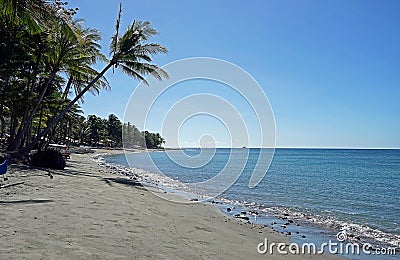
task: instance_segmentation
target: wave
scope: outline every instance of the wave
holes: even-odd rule
[[[389,245],[396,248],[396,250],[400,250],[400,235],[387,232],[361,224],[343,221],[331,216],[324,216],[314,213],[304,212],[308,209],[291,208],[260,204],[249,201],[243,201],[233,200],[221,196],[213,198],[212,202],[218,201],[223,204],[236,205],[245,208],[248,212],[258,212],[258,220],[264,216],[295,221],[303,224],[320,228],[329,232],[334,237],[338,231],[346,230],[348,237],[348,242],[363,243],[368,243],[376,247]],[[193,190],[187,185],[177,180],[159,173],[155,173],[142,169],[124,166],[119,164],[107,162],[106,158],[107,154],[99,154],[92,157],[100,166],[116,170],[120,174],[130,178],[134,178],[144,184],[155,187],[163,188],[169,188],[174,190],[192,193],[200,198],[212,199],[208,196],[206,191]]]

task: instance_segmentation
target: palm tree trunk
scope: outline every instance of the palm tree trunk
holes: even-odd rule
[[[10,120],[9,139],[12,140],[13,140],[13,139],[15,135],[16,128],[17,122],[18,121],[17,114],[15,110],[15,108],[12,108],[10,116],[11,120]]]
[[[34,116],[42,103],[43,100],[48,88],[53,80],[56,74],[54,73],[52,73],[48,81],[47,81],[45,86],[41,93],[41,94],[36,104],[29,117],[27,121],[29,123],[24,127],[23,132],[25,132],[29,126],[29,125],[32,121]]]
[[[52,72],[50,77],[41,93],[41,94],[34,108],[31,112],[28,118],[26,120],[26,116],[28,111],[26,109],[24,117],[21,123],[21,125],[15,138],[8,148],[9,151],[13,151],[17,149],[20,144],[23,137],[26,133],[32,121],[35,114],[42,103],[44,97],[50,84],[54,78],[56,73]]]
[[[42,121],[43,113],[43,105],[42,103],[41,107],[39,119],[38,126],[36,130],[36,135],[39,134],[40,129]]]
[[[35,144],[36,144],[40,141],[42,137],[48,133],[51,129],[65,114],[89,89],[104,75],[106,71],[108,71],[114,64],[113,60],[89,83],[65,108],[64,108],[56,118],[54,118],[52,122],[29,144],[20,151],[23,154],[27,154],[31,151]]]
[[[1,129],[0,138],[3,138],[5,134],[5,118],[3,113],[4,109],[4,101],[2,98],[0,106],[0,113]]]
[[[19,147],[23,137],[23,126],[26,124],[28,115],[28,107],[27,107],[24,112],[24,114],[21,120],[20,126],[19,126],[17,130],[17,125],[15,125],[15,128],[13,134],[14,134],[12,138],[9,140],[12,140],[9,145],[7,149],[9,151],[15,151]],[[16,134],[15,136],[15,132],[16,130]]]
[[[62,133],[64,132],[62,132],[64,124],[64,120],[61,119],[59,123],[59,124],[58,128],[59,127],[56,139],[56,143],[58,144],[61,143],[62,137]]]
[[[66,101],[71,87],[73,79],[73,76],[70,76],[67,83],[64,91],[62,96],[64,101]]]
[[[30,123],[29,126],[28,130],[25,136],[25,142],[28,143],[31,141],[32,137],[32,123]]]

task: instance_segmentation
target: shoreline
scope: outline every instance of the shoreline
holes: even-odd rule
[[[166,182],[163,177],[155,176],[155,178],[147,170],[138,168],[131,168],[114,161],[108,162],[104,158],[99,162],[106,167],[115,167],[128,176],[132,174],[136,176],[137,171],[141,172],[141,182],[146,183],[150,183],[151,188],[155,186],[170,193],[179,194],[189,199],[197,198],[204,203],[218,207],[223,214],[229,217],[233,218],[237,215],[241,215],[241,212],[245,211],[251,223],[260,225],[264,225],[290,238],[290,242],[299,244],[306,243],[313,243],[321,245],[329,241],[338,242],[337,239],[338,232],[342,232],[338,226],[347,225],[345,223],[339,220],[326,219],[318,215],[311,215],[290,209],[272,205],[271,208],[261,204],[236,201],[231,199],[227,199],[222,197],[206,199],[208,197],[191,191],[185,188],[185,185],[174,185],[174,183]],[[370,246],[373,250],[387,249],[394,250],[398,253],[398,248],[396,244],[386,243],[378,239],[374,240],[367,234],[348,233],[348,238],[345,240],[347,245],[356,244],[361,247],[365,244]],[[363,228],[362,224],[350,223],[346,223],[352,228],[350,232],[356,230],[357,226]],[[345,258],[353,258],[352,254],[338,255]],[[380,230],[370,229],[373,232]],[[368,258],[368,254],[362,256]],[[174,178],[170,180],[176,181]],[[167,186],[163,186],[165,182]],[[390,254],[386,255],[390,258]]]
[[[8,177],[10,183],[21,181],[26,182],[21,185],[0,189],[0,206],[2,210],[0,217],[0,227],[2,231],[2,244],[0,255],[6,259],[33,258],[99,258],[103,259],[140,257],[157,258],[210,258],[237,259],[250,258],[299,259],[310,258],[341,259],[337,256],[325,254],[321,255],[262,255],[257,252],[257,245],[267,239],[271,242],[289,244],[289,238],[269,228],[251,224],[226,216],[217,207],[203,203],[180,204],[161,199],[151,193],[164,192],[155,189],[150,192],[139,183],[122,177],[112,170],[101,167],[90,157],[101,152],[107,153],[111,150],[97,150],[95,154],[72,154],[64,171],[35,169],[25,166],[11,165]],[[175,194],[166,194],[176,199],[188,200]],[[113,149],[112,153],[122,152]]]
[[[362,224],[352,223],[345,223],[339,220],[327,219],[318,215],[311,215],[300,211],[274,205],[267,206],[263,204],[258,204],[255,202],[238,201],[230,199],[226,197],[211,198],[192,191],[184,184],[173,178],[158,175],[144,169],[136,168],[132,168],[118,162],[109,162],[105,160],[104,156],[100,156],[99,164],[105,167],[118,168],[122,175],[130,176],[134,176],[147,186],[160,188],[170,193],[180,194],[189,199],[197,199],[205,203],[215,205],[220,209],[222,213],[230,217],[234,218],[236,214],[246,211],[252,223],[266,225],[273,229],[278,231],[284,235],[288,235],[293,242],[301,243],[308,242],[317,242],[321,244],[329,240],[335,240],[337,233],[341,231],[340,226],[345,225],[362,228]],[[396,246],[389,243],[374,244],[380,242],[374,240],[366,235],[363,239],[372,239],[370,240],[364,240],[364,244],[371,242],[373,246],[390,247],[396,248]],[[362,245],[358,234],[350,233],[347,242]],[[262,213],[254,219],[254,213]],[[142,151],[146,153],[152,151]]]
[[[199,201],[199,203],[203,203],[217,208],[222,215],[234,220],[240,221],[241,217],[235,217],[235,215],[239,215],[241,212],[246,211],[249,218],[248,223],[252,225],[266,227],[289,239],[289,243],[294,243],[298,244],[307,243],[322,243],[332,238],[329,236],[316,236],[310,239],[304,240],[305,236],[295,238],[290,235],[299,234],[299,232],[293,231],[293,227],[288,229],[293,232],[288,232],[283,228],[278,225],[282,224],[291,225],[284,220],[288,218],[270,215],[263,216],[264,220],[262,221],[257,221],[258,217],[252,213],[257,211],[248,206],[241,204],[233,204],[225,199],[212,199],[200,200],[207,197],[185,190],[181,190],[176,187],[173,188],[165,186],[161,183],[153,184],[154,180],[149,180],[144,177],[145,186],[151,189],[158,189],[166,193],[181,196],[190,201]],[[115,155],[124,155],[124,149],[118,152],[99,154],[94,160],[99,163],[102,167],[117,169],[122,174],[128,176],[137,176],[136,170],[148,172],[147,170],[138,168],[132,168],[116,163],[108,163],[105,157]],[[324,233],[327,231],[321,227],[313,226],[309,226],[305,223],[302,222],[300,227],[297,225],[292,225],[302,230],[307,229],[305,230],[317,229]],[[160,150],[142,150],[132,152],[156,152]],[[336,254],[334,255],[340,257],[340,259],[345,259],[346,257]],[[275,224],[275,226],[270,224],[271,222]],[[326,252],[324,254],[333,255]],[[180,150],[178,149],[169,149],[172,150]],[[131,153],[130,149],[126,149]]]

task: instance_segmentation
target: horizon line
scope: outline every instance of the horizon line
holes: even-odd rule
[[[270,149],[328,149],[332,149],[353,150],[400,150],[400,147],[273,147],[275,148],[267,147],[163,147],[166,149],[203,149],[201,148],[208,149],[214,149],[212,148],[221,149],[221,148],[228,149],[257,149],[261,148]]]

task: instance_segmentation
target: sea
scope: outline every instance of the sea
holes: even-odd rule
[[[255,167],[262,148],[223,148],[211,149],[189,148],[184,150],[131,153],[123,155],[112,155],[104,157],[105,163],[123,168],[126,175],[133,174],[146,184],[156,186],[171,192],[182,194],[193,200],[198,200],[217,205],[224,213],[233,216],[247,216],[251,222],[268,226],[289,236],[292,243],[314,243],[318,246],[325,242],[350,243],[360,245],[361,253],[348,252],[338,249],[338,254],[351,259],[376,259],[380,252],[379,259],[400,259],[400,149],[295,149],[279,148],[275,149],[272,161],[262,180],[253,188],[249,188],[249,181],[255,170],[261,170]],[[237,179],[219,194],[215,193],[216,188],[209,185],[198,189],[192,183],[203,183],[222,173],[230,158],[245,158],[245,165]],[[371,249],[364,252],[361,247],[366,245]],[[340,235],[345,235],[345,239],[338,240]]]

